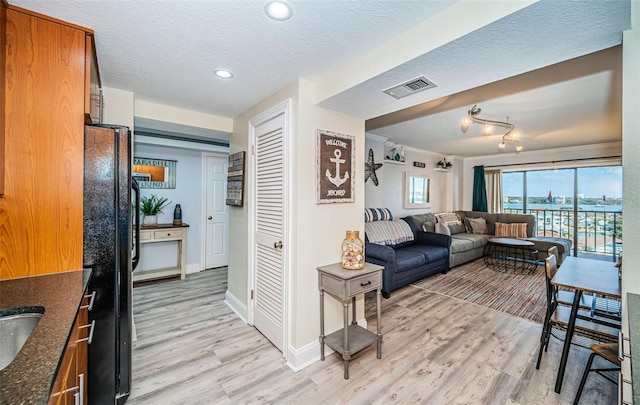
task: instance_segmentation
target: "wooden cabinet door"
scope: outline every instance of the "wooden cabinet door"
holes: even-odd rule
[[[82,269],[83,229],[83,171],[86,31],[36,16],[10,6],[6,13],[6,63],[4,79],[5,93],[5,152],[4,156],[5,184],[4,194],[0,199],[0,266],[0,279]]]
[[[86,35],[86,45],[85,50],[86,54],[85,65],[85,123],[89,124],[94,123],[102,123],[102,102],[101,85],[94,39],[93,35]]]
[[[4,103],[5,93],[5,81],[3,78],[0,82],[0,154],[3,158],[0,162],[0,199],[4,191],[4,168],[5,164],[4,157],[4,151],[5,135],[4,126],[5,118],[4,120],[5,113],[4,109],[5,101]],[[0,0],[0,71],[4,76],[6,36],[6,3]]]

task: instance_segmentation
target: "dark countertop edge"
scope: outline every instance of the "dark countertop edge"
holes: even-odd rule
[[[0,372],[0,405],[9,404],[47,404],[51,391],[79,309],[87,289],[91,275],[91,268],[54,273],[0,280],[0,308],[11,308],[29,306],[41,306],[45,308],[44,315],[12,363]],[[60,282],[75,284],[75,289],[57,288]],[[6,286],[18,288],[22,294],[15,295]],[[81,287],[77,288],[80,281]]]
[[[640,295],[632,293],[627,293],[627,313],[629,325],[629,333],[631,357],[631,376],[633,396],[633,403],[640,404]],[[635,373],[634,371],[634,358],[637,363]]]

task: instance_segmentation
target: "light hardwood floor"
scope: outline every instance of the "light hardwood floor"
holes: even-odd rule
[[[463,301],[409,286],[393,293],[389,300],[382,299],[383,310],[382,319],[384,339],[381,360],[376,359],[375,344],[354,355],[350,363],[350,380],[343,380],[342,359],[335,353],[296,373],[287,367],[281,353],[254,328],[241,322],[224,302],[227,275],[225,267],[188,275],[186,279],[135,288],[133,292],[134,312],[138,339],[133,346],[133,387],[128,404],[363,404],[571,404],[589,352],[578,347],[572,347],[562,393],[557,395],[553,389],[562,344],[553,338],[538,371],[535,366],[541,328],[539,324]],[[617,387],[592,372],[582,395],[582,404],[615,404]],[[375,307],[367,300],[367,316],[370,329],[375,330]]]

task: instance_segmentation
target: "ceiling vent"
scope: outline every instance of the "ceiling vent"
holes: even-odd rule
[[[419,76],[421,77],[416,78],[390,88],[383,90],[383,92],[397,99],[398,99],[420,92],[427,89],[436,87],[438,86],[424,76]]]

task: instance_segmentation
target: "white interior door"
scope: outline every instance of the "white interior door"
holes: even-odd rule
[[[205,269],[228,266],[228,209],[225,202],[228,162],[228,158],[208,155],[206,159],[206,227],[205,250]]]
[[[282,352],[285,340],[285,260],[287,248],[285,237],[286,224],[285,205],[286,200],[285,171],[286,154],[284,148],[286,115],[282,112],[255,126],[254,131],[254,206],[253,293],[252,318],[254,326],[270,340]]]

